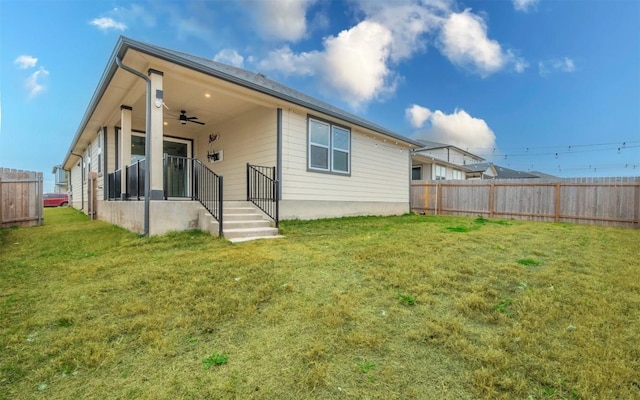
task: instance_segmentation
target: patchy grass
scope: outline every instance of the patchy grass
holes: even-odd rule
[[[525,266],[539,266],[540,264],[540,262],[533,259],[527,258],[523,259],[519,259],[517,263]]]
[[[344,398],[424,399],[546,399],[636,398],[640,396],[640,323],[640,268],[637,256],[640,230],[514,221],[500,223],[460,217],[415,216],[282,222],[285,239],[232,244],[194,230],[146,239],[103,222],[91,221],[71,208],[45,209],[45,226],[0,230],[0,399],[147,398],[339,399]],[[528,269],[516,262],[525,255],[541,264]],[[451,232],[446,227],[467,227],[469,232]],[[415,299],[411,308],[398,295]]]

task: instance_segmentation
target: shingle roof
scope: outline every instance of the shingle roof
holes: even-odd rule
[[[167,60],[215,77],[267,94],[334,117],[417,146],[421,145],[416,140],[412,139],[327,103],[267,78],[264,74],[252,72],[247,70],[189,54],[136,41],[125,37],[120,37],[124,46],[148,53],[153,56]]]
[[[490,168],[490,163],[484,162],[486,163],[469,164],[465,165],[466,168],[470,170],[470,172],[483,172]]]
[[[501,179],[512,179],[533,178],[538,178],[538,176],[525,172],[511,169],[499,166],[494,164],[495,169],[497,173],[496,178]]]
[[[64,166],[72,155],[73,151],[87,125],[90,118],[108,87],[111,80],[119,68],[116,63],[117,58],[123,59],[129,48],[191,69],[269,95],[336,118],[390,137],[417,147],[422,146],[418,142],[351,113],[269,79],[264,75],[185,53],[141,42],[122,36],[121,35],[111,55],[76,133],[63,163]]]
[[[449,148],[453,148],[462,153],[479,159],[484,160],[483,158],[479,156],[469,152],[459,147],[453,145],[436,142],[428,140],[420,139],[416,139],[415,142],[419,143],[422,147],[427,150],[434,149]]]
[[[517,179],[540,178],[537,176],[523,171],[519,171],[493,164],[494,163],[484,162],[486,163],[469,164],[465,166],[472,172],[483,172],[490,168],[492,164],[496,172],[495,178],[500,179]]]

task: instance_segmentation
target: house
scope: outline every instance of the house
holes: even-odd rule
[[[412,180],[416,181],[425,180],[443,180],[447,179],[460,180],[467,179],[467,173],[470,171],[467,165],[482,162],[483,158],[455,146],[424,140],[416,140],[420,145],[419,149],[414,149],[412,153]]]
[[[354,115],[273,81],[263,75],[191,55],[120,37],[61,166],[70,174],[72,205],[94,217],[146,234],[159,234],[172,230],[198,228],[229,237],[277,235],[277,222],[282,219],[306,219],[360,215],[389,215],[409,212],[411,152],[422,145]]]
[[[67,172],[63,169],[61,165],[57,165],[53,167],[52,173],[54,174],[54,186],[53,191],[56,193],[67,193],[68,187]]]
[[[467,174],[467,179],[535,179],[540,178],[540,176],[525,172],[511,169],[493,164],[489,162],[481,163],[468,165],[469,172]]]

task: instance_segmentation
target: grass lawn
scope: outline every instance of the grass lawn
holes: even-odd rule
[[[72,208],[46,209],[43,227],[0,230],[0,399],[451,399],[640,399],[640,230],[575,225],[416,215],[282,222],[285,238],[232,244],[196,231],[144,238],[103,222],[91,221]]]

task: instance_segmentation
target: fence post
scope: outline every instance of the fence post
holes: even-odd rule
[[[634,202],[634,208],[635,220],[636,228],[640,228],[640,183],[636,183],[635,187]]]
[[[440,215],[442,211],[442,195],[443,187],[436,182],[436,215]]]
[[[493,218],[494,216],[495,202],[495,183],[491,182],[490,186],[489,201],[489,218]]]
[[[2,176],[0,176],[0,228],[2,227],[3,221],[3,206],[4,200],[3,196],[2,183]],[[2,168],[0,168],[0,175],[2,172]]]
[[[37,173],[38,181],[36,184],[37,186],[36,192],[37,190],[37,202],[36,204],[38,220],[38,226],[41,226],[43,221],[43,177],[42,173]]]
[[[554,218],[555,222],[559,222],[560,218],[560,197],[561,185],[558,181],[555,185],[555,191],[554,202],[555,202],[554,206],[555,210],[555,214]]]

